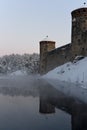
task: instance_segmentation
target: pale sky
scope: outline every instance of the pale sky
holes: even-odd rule
[[[39,53],[39,41],[43,40],[48,34],[49,38],[50,39],[56,41],[56,47],[58,47],[71,42],[71,11],[78,8],[83,7],[83,3],[87,1],[81,0],[36,0],[0,0],[0,56],[2,55],[16,53],[20,54],[27,53]]]

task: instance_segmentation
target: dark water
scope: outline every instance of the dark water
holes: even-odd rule
[[[43,81],[37,80],[34,81],[34,84],[27,82],[28,79],[23,81],[20,80],[21,83],[11,81],[11,82],[7,79],[4,80],[4,83],[2,83],[2,79],[0,79],[1,85],[4,84],[4,85],[0,87],[0,130],[87,130],[87,105],[82,102],[67,96],[57,90],[48,84]],[[24,82],[25,86],[25,87],[22,86]],[[18,87],[18,83],[19,85],[21,87]],[[7,85],[8,80],[9,82]],[[11,87],[10,85],[11,83]],[[13,87],[12,85],[13,83]],[[17,87],[16,85],[17,83]]]

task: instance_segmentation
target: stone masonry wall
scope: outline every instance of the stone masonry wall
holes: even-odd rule
[[[46,66],[47,64],[46,68],[46,72],[47,72],[58,66],[63,64],[71,60],[71,44],[67,44],[66,46],[63,46],[54,50],[48,52],[47,57],[47,63]]]

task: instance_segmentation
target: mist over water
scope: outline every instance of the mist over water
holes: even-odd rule
[[[78,116],[81,111],[81,113],[83,115],[79,116],[85,118],[87,117],[81,116],[84,115],[83,112],[87,113],[86,108],[86,104],[82,104],[82,102],[76,100],[71,97],[69,97],[64,94],[48,84],[45,80],[40,79],[40,77],[36,75],[32,75],[34,76],[10,76],[6,77],[6,76],[0,78],[0,129],[7,130],[13,129],[18,130],[59,130],[72,130],[72,128],[77,127],[78,127],[78,123],[80,123],[81,125],[81,120],[78,122]],[[79,112],[76,111],[80,110],[79,111]]]

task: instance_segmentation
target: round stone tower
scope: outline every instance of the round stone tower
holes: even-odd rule
[[[55,49],[55,41],[52,41],[48,39],[48,38],[47,36],[44,40],[40,41],[40,74],[42,74],[46,73],[47,61],[47,52],[52,50]]]
[[[72,18],[72,33],[71,37],[72,47],[72,51],[73,57],[77,56],[78,55],[86,55],[86,52],[87,50],[84,49],[87,49],[87,9],[85,6],[84,8],[80,8],[75,10],[71,12]]]

